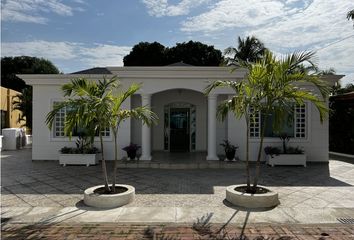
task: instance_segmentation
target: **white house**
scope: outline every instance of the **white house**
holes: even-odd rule
[[[140,92],[127,100],[124,107],[128,108],[147,104],[159,116],[159,124],[150,128],[135,120],[125,121],[119,132],[119,141],[120,149],[132,142],[142,146],[140,160],[152,160],[155,151],[177,152],[205,152],[206,160],[218,160],[218,155],[223,153],[223,149],[219,144],[226,138],[233,144],[239,146],[237,154],[240,159],[245,159],[245,146],[246,128],[244,119],[236,120],[232,114],[223,122],[216,120],[216,110],[219,103],[229,97],[232,92],[228,89],[219,89],[207,96],[203,94],[205,87],[215,80],[230,80],[241,81],[246,73],[242,68],[231,73],[229,68],[223,67],[199,67],[182,65],[182,66],[148,67],[117,67],[97,68],[86,70],[72,74],[34,75],[17,75],[29,85],[33,86],[33,160],[59,160],[59,149],[65,146],[74,145],[74,140],[70,141],[63,133],[63,120],[65,116],[65,109],[56,118],[51,132],[45,124],[45,118],[55,102],[62,101],[61,85],[68,82],[73,78],[82,77],[96,80],[117,75],[124,88],[135,82],[143,84]],[[328,120],[321,124],[318,111],[312,104],[306,103],[304,107],[295,106],[295,114],[285,130],[288,134],[293,136],[289,145],[303,147],[307,154],[308,161],[328,161]],[[255,161],[259,142],[260,125],[253,124],[251,128],[251,140],[250,159]],[[105,143],[105,154],[107,159],[114,159],[112,133],[107,129],[104,139]],[[281,142],[274,134],[270,127],[267,131],[264,146],[271,145],[276,145],[280,146]],[[343,76],[334,75],[324,78],[332,85]],[[121,157],[125,156],[125,152],[120,151]],[[306,85],[310,90],[314,87],[310,85]],[[259,115],[258,122],[263,121]]]

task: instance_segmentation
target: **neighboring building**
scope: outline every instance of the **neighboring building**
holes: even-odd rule
[[[1,118],[1,129],[6,128],[19,128],[24,123],[19,123],[18,120],[20,116],[21,112],[18,110],[13,110],[12,102],[12,98],[17,95],[21,93],[14,90],[2,87],[1,88],[1,104],[0,108]]]
[[[206,153],[206,160],[217,160],[219,154],[223,154],[223,149],[219,144],[225,139],[230,140],[232,144],[239,146],[238,155],[240,159],[245,160],[245,146],[246,128],[244,119],[237,120],[231,112],[225,121],[221,122],[216,119],[217,105],[222,101],[228,99],[233,92],[229,89],[218,89],[207,97],[203,93],[206,86],[216,80],[230,80],[241,81],[246,73],[245,69],[239,69],[231,73],[229,68],[223,67],[165,66],[167,67],[118,67],[96,68],[70,74],[44,75],[17,75],[33,87],[33,152],[32,156],[34,160],[58,160],[59,156],[58,150],[63,146],[74,145],[74,140],[70,142],[63,132],[65,109],[56,118],[52,132],[45,124],[45,118],[55,102],[63,101],[63,97],[60,86],[74,78],[83,77],[96,80],[117,75],[125,88],[134,82],[143,84],[141,90],[135,95],[126,101],[123,107],[127,108],[145,105],[150,106],[160,119],[158,125],[150,128],[136,120],[130,120],[123,123],[120,129],[119,140],[120,149],[132,142],[142,146],[142,153],[141,160],[149,160],[154,157],[154,151],[185,152],[201,151]],[[304,107],[295,106],[295,114],[285,130],[289,135],[294,136],[289,145],[304,147],[309,161],[328,161],[328,120],[321,124],[318,112],[312,104],[306,103]],[[255,161],[259,144],[260,124],[251,126],[251,134],[250,159]],[[106,131],[104,139],[105,143],[105,154],[109,160],[114,158],[114,145],[111,132]],[[266,131],[265,145],[281,145],[281,141],[269,127]],[[332,85],[342,77],[334,75],[325,78]],[[301,86],[312,89],[310,84]],[[257,115],[257,121],[261,122],[262,118]],[[121,157],[126,153],[120,151]]]

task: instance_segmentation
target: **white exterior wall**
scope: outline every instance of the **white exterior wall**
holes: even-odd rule
[[[130,127],[131,133],[131,142],[140,146],[141,146],[142,142],[142,122],[138,120],[134,119],[131,119],[131,129]],[[131,107],[133,108],[141,106],[142,101],[141,100],[141,96],[136,94],[131,97]],[[141,149],[140,148],[138,152],[141,153]]]
[[[219,145],[223,142],[223,141],[228,139],[228,118],[227,118],[223,120],[225,121],[219,120],[217,120],[216,123],[216,140],[217,148],[216,148],[218,156],[219,155],[223,155],[225,154],[224,149],[225,148]],[[228,95],[220,94],[217,99],[217,105],[221,104],[220,103],[228,98]]]
[[[35,85],[33,88],[33,131],[32,160],[59,160],[59,151],[62,147],[67,146],[75,147],[75,142],[77,138],[73,137],[71,141],[67,138],[59,138],[53,136],[53,130],[50,131],[45,124],[46,115],[51,111],[53,101],[59,101],[64,99],[62,96],[59,85]],[[121,149],[130,143],[130,121],[122,123],[119,133],[118,143],[119,145],[119,156],[125,156],[125,153]],[[108,160],[114,160],[114,143],[112,133],[111,136],[104,138],[104,148],[105,158]],[[124,103],[124,108],[130,108],[130,98]],[[95,146],[100,149],[100,143],[97,137],[95,140]]]
[[[307,156],[307,161],[320,162],[328,162],[328,118],[321,125],[318,111],[313,104],[307,103],[307,114],[306,118],[307,130],[307,138],[301,139],[291,138],[287,146],[297,147],[298,146],[304,149]],[[229,113],[228,118],[228,138],[231,142],[239,147],[237,154],[241,160],[246,160],[246,123],[244,117],[239,120],[235,120],[234,114]],[[250,138],[250,161],[255,161],[257,160],[260,138]],[[264,138],[263,149],[267,146],[273,146],[282,147],[282,141],[278,138]],[[265,160],[264,150],[262,150],[262,160]]]
[[[152,150],[163,150],[163,106],[172,102],[188,102],[197,106],[197,129],[196,150],[207,151],[207,98],[201,94],[207,85],[216,79],[223,80],[241,80],[246,72],[240,69],[230,73],[228,68],[215,67],[108,67],[112,75],[118,75],[125,88],[132,83],[143,83],[141,90],[124,104],[126,108],[141,106],[141,94],[152,94],[152,107],[159,117],[159,126],[153,127],[152,132]],[[74,137],[71,142],[67,139],[53,138],[51,133],[45,124],[45,116],[51,109],[51,101],[63,99],[58,83],[67,83],[71,78],[82,77],[96,80],[102,79],[103,75],[71,75],[60,74],[56,75],[18,75],[33,87],[33,160],[58,160],[59,154],[59,149],[65,146],[74,146]],[[308,105],[307,112],[307,139],[291,139],[290,146],[303,146],[310,161],[328,161],[328,119],[320,125],[319,115],[314,106]],[[246,125],[244,119],[236,120],[231,112],[224,122],[216,121],[216,144],[218,154],[223,154],[223,148],[219,146],[223,139],[228,139],[233,144],[239,146],[237,153],[241,160],[245,159],[246,146],[245,142],[246,132]],[[132,142],[141,145],[141,122],[134,120],[127,120],[121,127],[119,134],[119,147],[120,157],[126,154],[120,149]],[[105,139],[105,154],[107,159],[114,159],[114,145],[112,137]],[[250,160],[256,160],[258,147],[259,139],[251,139],[250,148]],[[218,95],[217,102],[218,104],[233,92],[229,89],[218,89],[213,93]],[[272,145],[281,146],[281,140],[277,138],[266,138],[263,146]],[[185,95],[179,97],[177,89],[184,89]],[[327,82],[336,81],[343,76],[335,76]],[[96,140],[96,146],[100,146]]]

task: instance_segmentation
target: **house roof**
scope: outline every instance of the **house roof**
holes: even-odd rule
[[[333,96],[330,97],[331,100],[342,101],[354,101],[354,91],[351,92],[342,94]]]
[[[191,67],[195,65],[191,65],[183,62],[184,61],[179,61],[181,62],[178,62],[167,65],[165,66],[173,66],[178,67],[182,66],[186,67],[191,66]]]
[[[112,72],[105,67],[94,67],[96,68],[92,68],[76,72],[70,73],[73,74],[112,74]]]

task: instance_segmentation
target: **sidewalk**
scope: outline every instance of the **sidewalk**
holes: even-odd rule
[[[2,239],[9,239],[88,239],[92,240],[115,239],[151,239],[178,240],[207,239],[260,240],[293,240],[297,239],[306,240],[325,240],[329,239],[336,240],[354,240],[354,225],[327,224],[305,225],[291,225],[287,224],[279,225],[266,224],[258,225],[249,225],[242,227],[231,225],[226,226],[222,225],[194,225],[193,227],[190,225],[128,225],[108,223],[94,224],[74,224],[63,223],[52,225],[36,225],[12,224],[3,226],[2,231]]]

